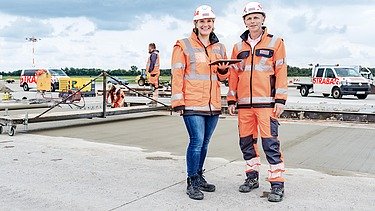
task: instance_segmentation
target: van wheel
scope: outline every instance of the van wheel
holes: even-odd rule
[[[29,87],[27,83],[24,83],[23,86],[22,86],[24,91],[29,91]]]
[[[301,96],[305,97],[308,96],[309,90],[310,89],[306,86],[301,86],[300,91]]]
[[[338,87],[334,87],[336,88],[333,88],[332,93],[332,95],[334,99],[338,99],[342,98],[342,94],[340,89]]]
[[[143,79],[139,79],[138,82],[139,87],[140,86],[144,86],[145,84],[145,80]]]
[[[359,99],[366,99],[367,98],[367,94],[358,94],[357,97]]]
[[[55,92],[56,90],[54,84],[51,84],[51,92]]]

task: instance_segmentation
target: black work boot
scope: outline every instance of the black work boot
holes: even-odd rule
[[[188,196],[192,199],[198,200],[202,200],[204,198],[204,194],[200,191],[199,187],[200,183],[199,177],[197,174],[196,176],[188,177],[187,180],[187,188],[186,192]]]
[[[272,188],[271,186],[271,191],[269,195],[268,196],[268,201],[273,202],[279,202],[283,200],[284,192],[284,187],[282,186],[273,186]]]
[[[239,188],[239,192],[245,193],[249,192],[254,189],[259,187],[258,174],[258,172],[254,171],[252,172],[248,172],[246,173],[247,177],[245,180],[245,181]]]
[[[199,181],[200,179],[200,184],[199,189],[202,191],[210,192],[214,192],[216,188],[215,189],[215,185],[211,184],[208,183],[205,179],[203,174],[204,170],[203,171],[199,171],[198,173]]]

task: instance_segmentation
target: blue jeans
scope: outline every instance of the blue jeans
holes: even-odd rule
[[[198,115],[184,115],[183,117],[189,136],[189,143],[186,154],[187,170],[188,177],[194,176],[198,174],[198,171],[202,171],[202,170],[207,153],[209,141],[216,127],[218,121],[219,115],[210,116]]]

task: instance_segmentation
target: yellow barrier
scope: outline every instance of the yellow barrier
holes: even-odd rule
[[[63,79],[59,79],[59,88],[60,92],[66,92],[69,90],[76,90],[80,89],[85,85],[91,81],[89,78],[61,78]],[[82,92],[87,92],[91,91],[91,85],[89,85],[87,86],[80,91]]]

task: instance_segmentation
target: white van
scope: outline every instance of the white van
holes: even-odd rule
[[[360,99],[365,99],[371,91],[370,83],[352,66],[328,65],[315,65],[312,70],[312,74],[311,81],[303,83],[302,82],[294,83],[300,91],[301,96],[306,96],[310,93],[316,93],[321,94],[325,97],[331,96],[336,99],[342,98],[343,95],[353,95]]]
[[[39,68],[35,68],[33,69],[26,69],[21,71],[20,82],[20,87],[22,87],[24,91],[28,91],[31,89],[36,89],[37,87],[37,78],[36,73],[39,71],[47,71],[51,76],[51,91],[55,91],[59,89],[59,79],[62,78],[69,78],[69,77],[63,70],[59,69],[51,69]]]

